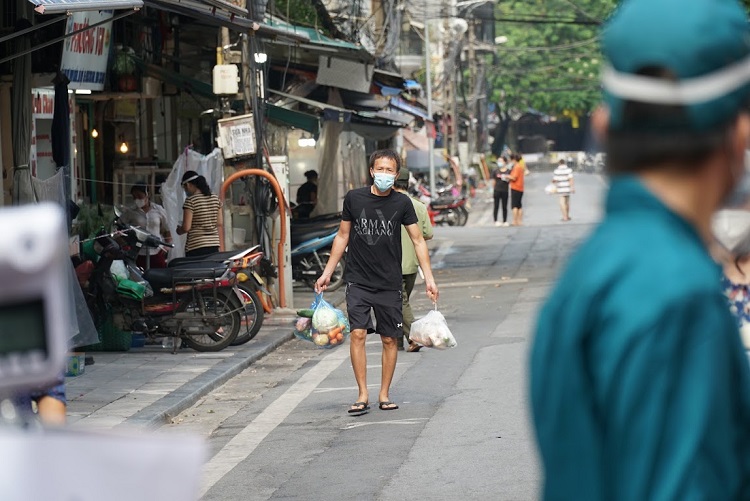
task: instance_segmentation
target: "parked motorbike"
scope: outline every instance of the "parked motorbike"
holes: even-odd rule
[[[237,276],[237,287],[242,297],[244,305],[244,330],[241,329],[235,340],[230,344],[234,346],[244,344],[251,340],[256,336],[264,321],[264,310],[258,294],[259,291],[270,296],[270,292],[265,288],[265,282],[257,272],[255,268],[264,256],[258,244],[241,252],[233,251],[227,251],[196,257],[185,257],[172,259],[168,264],[168,268],[178,268],[188,266],[199,266],[195,263],[203,263],[203,266],[217,267],[226,266]]]
[[[314,288],[315,282],[321,275],[330,257],[333,241],[337,233],[340,220],[340,214],[333,214],[292,222],[291,229],[291,244],[292,272],[294,280],[305,283],[309,288]],[[343,279],[345,263],[345,259],[343,255],[335,269],[327,289],[329,291],[335,290],[345,283]]]
[[[152,341],[162,337],[174,337],[182,339],[186,345],[198,351],[219,351],[230,345],[239,333],[244,308],[242,297],[236,285],[236,275],[226,266],[215,266],[211,263],[196,263],[174,268],[153,268],[143,272],[135,264],[137,255],[142,248],[154,248],[170,245],[151,234],[138,228],[119,222],[120,213],[116,209],[115,232],[100,234],[94,241],[94,250],[99,256],[89,281],[88,294],[89,305],[96,320],[101,321],[110,310],[117,328],[144,333]],[[118,280],[112,274],[112,264],[117,260],[123,260]],[[175,351],[180,343],[173,343]]]
[[[422,200],[429,201],[428,212],[432,225],[466,226],[468,219],[469,213],[468,204],[468,199],[464,196],[457,196],[453,195],[452,185],[443,186],[437,189],[438,198],[432,198],[428,189],[420,184],[416,186],[415,194]]]

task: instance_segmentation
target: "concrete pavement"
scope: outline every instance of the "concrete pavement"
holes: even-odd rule
[[[91,429],[109,429],[122,426],[154,427],[165,424],[182,411],[190,407],[203,396],[224,383],[292,338],[291,321],[285,318],[278,321],[271,316],[254,339],[244,345],[228,348],[218,353],[200,353],[187,348],[172,355],[171,350],[151,345],[122,353],[102,352],[94,353],[95,365],[86,366],[83,375],[65,379],[68,402],[68,420],[73,427]],[[298,287],[294,292],[294,305],[296,309],[309,307],[315,293]],[[345,292],[341,289],[326,294],[326,299],[334,305],[342,304]]]

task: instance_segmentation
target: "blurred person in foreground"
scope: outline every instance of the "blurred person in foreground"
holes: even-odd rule
[[[715,217],[713,221],[713,229],[717,244],[712,249],[712,253],[716,261],[722,265],[723,275],[721,281],[723,290],[729,304],[730,311],[735,318],[737,322],[743,344],[746,350],[750,350],[750,210],[721,210]],[[750,351],[745,352],[750,355]]]
[[[625,0],[604,29],[602,45],[608,63],[603,74],[605,105],[592,116],[592,125],[605,143],[611,184],[606,201],[606,217],[572,257],[541,312],[531,353],[531,404],[544,471],[543,500],[750,499],[750,373],[736,324],[730,313],[720,285],[721,272],[709,255],[712,214],[723,206],[747,200],[745,153],[750,137],[750,72],[750,30],[744,9],[734,0]]]

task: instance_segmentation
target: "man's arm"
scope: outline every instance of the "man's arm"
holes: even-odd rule
[[[351,228],[351,221],[346,221],[342,220],[338,231],[333,243],[330,257],[323,272],[315,284],[315,291],[319,293],[325,291],[330,281],[332,274],[346,249],[348,245]]]
[[[424,274],[427,295],[433,302],[437,302],[439,296],[439,292],[432,273],[427,245],[422,235],[422,233],[418,225],[415,223],[405,227],[411,239],[415,249],[419,264]]]

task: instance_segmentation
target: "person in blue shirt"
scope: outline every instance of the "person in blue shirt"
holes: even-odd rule
[[[570,259],[540,312],[530,357],[530,388],[533,419],[544,472],[543,500],[723,500],[750,499],[750,372],[736,325],[720,287],[721,268],[709,256],[712,213],[729,203],[747,201],[745,150],[750,141],[750,42],[750,30],[745,12],[735,0],[625,0],[603,30],[602,47],[608,62],[603,74],[605,103],[592,118],[592,124],[604,142],[611,181],[604,219]]]

